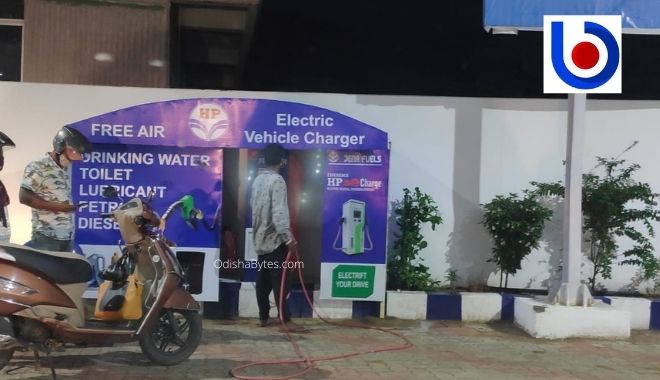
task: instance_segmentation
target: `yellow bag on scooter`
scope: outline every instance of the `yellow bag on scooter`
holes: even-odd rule
[[[118,287],[113,287],[113,281],[105,281],[100,285],[98,293],[94,316],[100,319],[109,321],[130,320],[136,320],[142,318],[142,296],[143,284],[139,282],[136,274],[132,274],[127,277],[126,283],[122,286]]]

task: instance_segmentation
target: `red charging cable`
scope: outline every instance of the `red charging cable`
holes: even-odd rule
[[[263,361],[259,361],[235,367],[229,370],[230,375],[238,379],[245,380],[286,380],[303,376],[312,370],[315,362],[335,360],[372,353],[396,351],[407,349],[413,346],[412,342],[402,334],[397,332],[378,327],[344,322],[335,322],[327,320],[321,316],[315,308],[304,284],[301,266],[297,266],[300,283],[303,284],[302,289],[306,299],[315,314],[325,323],[341,327],[348,327],[377,330],[397,337],[403,340],[403,344],[395,346],[378,348],[364,351],[356,351],[338,355],[330,356],[325,356],[313,358],[303,353],[298,343],[291,335],[286,324],[283,319],[281,310],[283,305],[284,297],[284,286],[287,274],[287,267],[286,263],[291,261],[293,254],[289,252],[285,260],[280,287],[278,315],[282,328],[293,347],[299,359],[290,359]],[[305,367],[301,371],[285,376],[257,376],[259,377],[238,375],[238,372],[247,368],[268,365],[285,365],[298,364],[305,363]]]

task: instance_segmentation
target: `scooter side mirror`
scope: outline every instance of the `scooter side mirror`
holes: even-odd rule
[[[118,196],[118,192],[116,188],[112,186],[107,186],[103,188],[102,193],[101,195],[105,198],[115,198]]]

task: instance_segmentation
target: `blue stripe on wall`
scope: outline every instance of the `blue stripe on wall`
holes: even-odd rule
[[[427,311],[426,320],[462,320],[462,302],[460,294],[427,294]]]
[[[352,318],[371,317],[380,317],[380,302],[376,301],[352,301]]]
[[[240,282],[227,282],[219,281],[219,302],[204,302],[203,314],[205,318],[216,319],[234,319],[238,317],[239,295],[241,284]]]
[[[300,287],[300,285],[296,285],[297,289],[293,288],[291,291],[288,302],[290,311],[292,317],[301,318],[309,318],[313,316],[313,312],[306,298],[304,293]],[[313,302],[313,290],[314,292],[313,284],[309,284],[305,286],[312,302]]]
[[[242,280],[244,282],[256,282],[257,272],[257,268],[253,268],[252,266],[247,266],[243,269]]]
[[[652,300],[651,303],[650,327],[650,329],[660,329],[660,300]]]
[[[515,295],[506,293],[501,293],[501,320],[512,321],[514,320],[515,300]]]
[[[220,282],[219,294],[223,318],[228,319],[234,319],[238,317],[239,298],[239,294],[242,283],[238,282]]]

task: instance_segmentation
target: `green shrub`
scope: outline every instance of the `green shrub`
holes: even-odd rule
[[[588,257],[594,263],[594,270],[589,280],[590,290],[595,291],[598,275],[607,279],[611,278],[612,266],[617,261],[622,265],[633,265],[641,267],[644,279],[651,279],[659,273],[660,265],[654,255],[654,249],[649,238],[654,236],[654,230],[650,222],[660,221],[660,212],[655,209],[658,194],[653,193],[649,184],[635,181],[632,175],[641,167],[637,164],[626,165],[625,160],[607,159],[598,156],[599,167],[605,168],[601,176],[590,173],[583,175],[582,199],[583,231],[590,246]],[[561,182],[551,183],[534,183],[538,193],[564,197],[565,190]],[[619,237],[626,237],[632,241],[633,247],[620,253],[617,241]],[[636,226],[643,226],[640,232]]]
[[[426,223],[430,223],[433,230],[443,222],[434,200],[427,194],[421,192],[417,186],[412,192],[407,188],[403,189],[404,195],[403,200],[396,202],[393,211],[396,216],[396,224],[399,230],[394,233],[395,240],[389,253],[387,267],[387,283],[388,289],[414,290],[430,290],[436,287],[439,282],[432,279],[428,267],[422,264],[423,260],[419,254],[428,244],[421,233],[422,226]]]
[[[497,196],[490,202],[483,205],[485,210],[483,223],[492,237],[493,245],[493,257],[487,261],[495,263],[500,271],[500,289],[502,286],[502,275],[506,276],[504,287],[508,286],[508,274],[515,274],[521,267],[522,260],[534,249],[538,248],[543,231],[545,222],[551,218],[553,212],[540,204],[532,193],[526,192],[524,197],[520,198],[514,192],[508,196]]]

